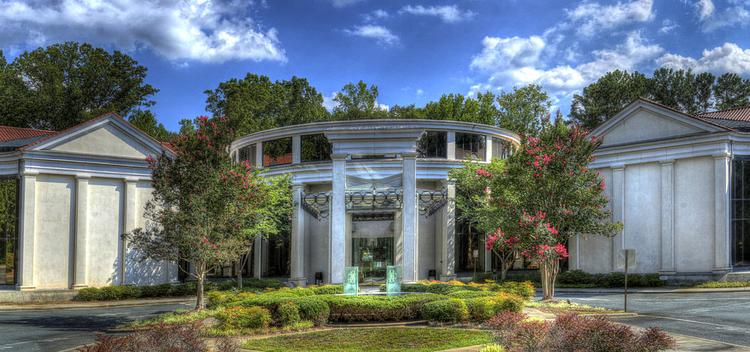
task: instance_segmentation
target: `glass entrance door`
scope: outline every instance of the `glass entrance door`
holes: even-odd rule
[[[358,266],[360,275],[360,283],[372,283],[385,281],[387,266],[393,265],[394,255],[394,218],[392,213],[381,214],[368,213],[364,214],[352,214],[352,244],[351,248],[352,252],[352,266]]]

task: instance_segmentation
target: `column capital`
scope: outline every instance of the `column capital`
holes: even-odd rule
[[[716,160],[726,159],[731,157],[731,153],[727,151],[722,151],[722,152],[715,154],[712,155],[712,157]]]
[[[295,190],[304,190],[305,185],[303,183],[297,182],[293,182],[291,185],[292,189]]]
[[[625,164],[619,164],[615,165],[612,165],[611,167],[613,171],[624,171],[624,170],[626,166]]]
[[[39,172],[34,170],[23,170],[20,174],[20,176],[25,177],[35,177],[39,175]]]
[[[456,180],[454,179],[444,179],[446,180],[442,180],[443,185],[447,187],[448,186],[455,186],[456,184]]]
[[[92,178],[93,177],[89,174],[76,174],[75,177],[78,180],[87,180]]]
[[[664,160],[660,160],[659,163],[660,165],[665,166],[670,166],[674,164],[675,163],[675,159],[666,159]]]
[[[332,160],[345,160],[348,158],[348,154],[342,153],[338,153],[340,154],[332,154],[331,157]]]
[[[402,159],[413,159],[417,157],[418,153],[414,152],[403,152],[405,153],[401,153],[401,155]]]
[[[123,182],[128,183],[135,183],[139,181],[139,179],[137,178],[131,177],[127,177],[123,179]]]

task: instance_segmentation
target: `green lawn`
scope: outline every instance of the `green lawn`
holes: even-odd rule
[[[391,327],[387,328],[366,328],[338,329],[273,337],[248,341],[244,346],[245,349],[264,351],[330,351],[343,352],[410,351],[428,352],[489,343],[493,342],[491,333],[487,331],[441,328],[424,328]]]

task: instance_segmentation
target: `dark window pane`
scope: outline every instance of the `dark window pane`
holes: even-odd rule
[[[301,161],[306,162],[323,161],[330,160],[331,156],[331,145],[324,134],[315,134],[311,135],[305,135],[301,136]]]
[[[253,166],[257,165],[256,164],[256,144],[251,144],[253,145],[246,146],[239,149],[239,161],[242,162],[247,161]]]
[[[493,136],[492,143],[492,157],[499,159],[506,159],[509,155],[511,150],[511,146],[510,142],[500,138],[494,138]]]
[[[269,141],[265,141],[262,143],[263,153],[263,166],[270,166],[290,164],[292,163],[292,140],[290,136],[286,138],[283,138]]]
[[[462,160],[486,160],[485,143],[485,136],[481,135],[464,133],[456,133],[456,158]]]
[[[447,132],[439,131],[428,131],[422,135],[422,136],[418,142],[417,149],[418,157],[423,158],[447,158]]]

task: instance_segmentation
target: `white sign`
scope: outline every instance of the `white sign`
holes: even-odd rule
[[[617,268],[623,270],[625,266],[625,262],[627,259],[628,269],[630,271],[636,267],[636,249],[623,249],[618,253],[617,264]]]

